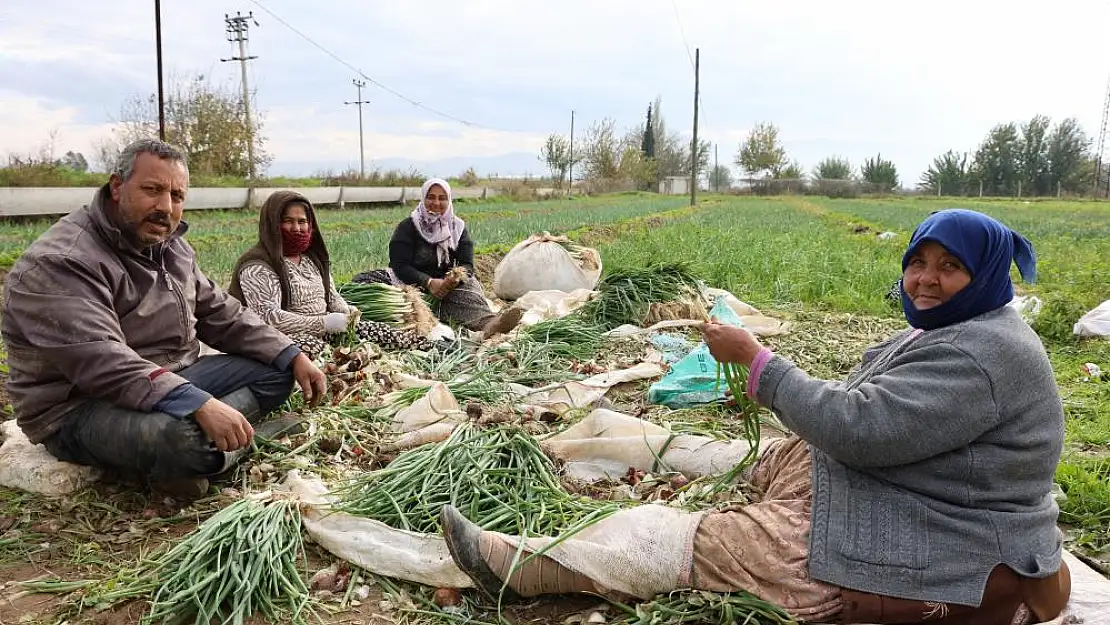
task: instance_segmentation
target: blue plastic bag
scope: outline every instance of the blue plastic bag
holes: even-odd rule
[[[674,364],[670,370],[661,380],[650,387],[647,396],[647,402],[662,405],[675,409],[716,402],[724,400],[727,386],[723,381],[718,386],[717,369],[717,362],[712,356],[703,340],[689,353]],[[710,312],[710,316],[719,322],[743,328],[742,322],[722,296],[716,303]]]

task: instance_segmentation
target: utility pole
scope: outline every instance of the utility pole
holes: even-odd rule
[[[714,181],[714,192],[719,193],[719,182],[720,174],[718,160],[718,153],[717,144],[714,144],[714,168],[712,174]]]
[[[700,70],[700,48],[695,48],[695,79],[694,102],[693,131],[693,136],[691,154],[691,175],[690,206],[696,205],[696,199],[698,168],[698,121],[700,86],[699,80]]]
[[[255,176],[254,136],[253,121],[250,113],[248,79],[246,61],[258,58],[257,56],[247,56],[246,47],[248,39],[248,21],[253,21],[256,27],[260,24],[253,18],[253,12],[244,17],[237,11],[236,16],[232,17],[225,14],[227,40],[238,44],[239,55],[220,60],[224,62],[239,61],[241,66],[241,81],[243,94],[242,101],[244,111],[247,134],[248,164],[248,177],[253,180]]]
[[[354,104],[358,106],[359,132],[360,158],[360,179],[365,178],[364,154],[363,131],[362,105],[370,102],[361,100],[361,90],[366,85],[365,81],[361,81],[353,78],[352,82],[356,87],[358,94],[356,101],[350,102],[350,101],[343,103],[349,105]]]
[[[163,80],[162,45],[161,30],[161,21],[160,0],[154,0],[156,53],[158,102],[159,120],[159,138],[162,142],[166,140],[165,129],[165,114]]]
[[[572,194],[573,186],[574,145],[575,110],[571,110],[570,138],[569,159],[569,165],[568,186],[567,193],[568,197]]]

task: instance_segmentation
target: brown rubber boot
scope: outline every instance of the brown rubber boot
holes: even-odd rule
[[[513,562],[519,550],[499,535],[484,531],[463,517],[459,511],[450,505],[445,505],[441,514],[441,522],[448,547],[457,565],[491,601],[497,601],[499,595],[507,603],[519,602],[523,597],[586,592],[598,592],[597,586],[588,578],[565,567],[553,559],[524,550],[519,552],[519,563],[514,571]]]
[[[485,327],[483,331],[483,341],[499,334],[505,334],[513,330],[519,323],[523,316],[524,311],[514,306],[504,310],[491,320]]]

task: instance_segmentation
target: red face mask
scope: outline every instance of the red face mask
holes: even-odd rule
[[[282,228],[281,233],[282,237],[283,253],[286,256],[294,256],[302,254],[310,247],[313,235],[313,231],[310,229],[304,232],[292,232]]]

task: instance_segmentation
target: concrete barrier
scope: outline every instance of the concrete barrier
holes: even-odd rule
[[[90,187],[57,188],[35,187],[0,187],[0,217],[63,215],[88,205],[98,189]],[[315,205],[324,206],[343,205],[349,203],[385,203],[416,202],[420,200],[420,187],[300,187],[291,189],[304,195]],[[202,187],[189,189],[185,205],[185,210],[208,210],[256,208],[262,205],[268,197],[282,188],[228,188]],[[495,189],[482,187],[461,188],[453,189],[455,199],[485,199],[499,195]]]

